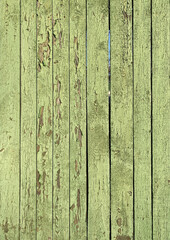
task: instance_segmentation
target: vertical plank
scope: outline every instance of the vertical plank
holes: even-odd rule
[[[164,0],[160,1],[156,0],[152,2],[152,29],[153,37],[152,46],[153,64],[152,62],[153,70],[152,89],[153,95],[153,105],[152,103],[153,109],[153,168],[153,239],[160,239],[158,240],[170,239],[170,163],[170,143],[170,81],[169,83],[170,70],[169,66],[170,60],[170,56],[169,54],[170,50],[169,29],[170,25],[169,21],[170,19],[169,14],[170,6],[169,1]]]
[[[111,28],[110,26],[111,36],[111,238],[119,240],[123,239],[132,240],[133,238],[133,88],[132,65],[132,4],[131,0],[123,0],[121,1],[111,1],[110,12]]]
[[[20,159],[19,155],[20,137],[20,129],[19,125],[20,121],[20,1],[10,0],[2,0],[0,3],[0,50],[1,54],[0,61],[0,85],[1,83],[0,92],[0,134],[1,138],[0,145],[0,167],[1,171],[0,178],[0,239],[18,239],[19,235],[19,163]]]
[[[20,238],[24,240],[25,239],[35,239],[36,233],[36,2],[30,1],[22,1],[21,4],[21,206],[20,217],[21,221],[20,230]]]
[[[70,239],[86,239],[86,173],[86,1],[84,0],[77,2],[77,0],[71,0],[70,3]]]
[[[53,138],[54,142],[53,163],[53,188],[54,186],[53,195],[53,235],[54,239],[62,240],[63,239],[69,239],[69,1],[65,0],[58,1],[53,1],[53,95],[54,117],[54,134]]]
[[[135,169],[134,173],[135,175],[134,179],[135,183],[135,228],[135,240],[147,239],[150,240],[152,239],[152,235],[151,196],[151,4],[150,0],[145,1],[142,0],[138,1],[134,1],[134,7],[133,5],[134,13],[134,80],[134,159]]]
[[[109,221],[110,209],[109,164],[109,136],[108,107],[108,28],[108,1],[99,0],[101,1],[87,1],[87,94],[88,116],[88,173],[89,190],[88,211],[88,236],[89,240],[94,239],[109,239]]]
[[[52,1],[50,0],[45,1],[39,0],[37,3],[37,239],[52,239]]]

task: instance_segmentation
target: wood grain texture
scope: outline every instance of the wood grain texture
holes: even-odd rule
[[[134,172],[135,196],[134,210],[135,232],[135,240],[140,240],[145,239],[152,240],[152,226],[151,193],[151,4],[150,0],[144,2],[142,1],[135,1],[133,6],[134,14],[134,29],[133,27],[134,35],[134,162],[135,168]]]
[[[153,36],[152,41],[153,77],[152,81],[153,95],[153,117],[152,115],[153,123],[153,239],[158,240],[170,239],[170,76],[170,70],[169,66],[170,60],[170,42],[169,35],[170,19],[169,14],[170,6],[169,1],[164,0],[160,1],[156,0],[157,1],[152,1],[152,30]]]
[[[43,1],[39,0],[41,1],[37,1],[37,240],[44,239],[52,240],[52,0]]]
[[[86,199],[87,195],[86,190],[86,1],[84,0],[79,1],[75,0],[71,0],[70,3],[70,239],[86,239]]]
[[[19,1],[9,0],[11,1],[3,0],[0,3],[0,50],[1,54],[0,59],[0,123],[0,167],[1,171],[0,178],[0,239],[18,239],[19,235],[19,167],[20,157],[19,155],[20,139],[20,66],[20,8]]]
[[[30,239],[31,240],[35,239],[36,233],[36,2],[31,1],[23,2],[21,4],[21,193],[20,220],[20,238],[24,240]]]
[[[119,240],[123,239],[132,240],[133,238],[133,88],[132,65],[132,0],[124,1],[111,1],[110,12],[111,28],[111,238]]]
[[[110,205],[109,166],[109,144],[108,105],[108,2],[101,0],[99,1],[87,1],[87,88],[88,122],[88,181],[89,185],[88,214],[88,239],[109,239],[109,227]]]
[[[59,1],[53,1],[53,89],[54,123],[53,146],[53,211],[53,238],[58,240],[69,239],[69,1],[65,0],[61,0]]]
[[[170,240],[170,168],[169,164],[170,154],[170,80],[169,64],[170,60],[169,17],[170,3],[166,0],[123,0],[119,1],[89,0],[39,0],[35,1],[27,0],[0,0],[0,149],[0,240],[118,240]],[[108,44],[111,52],[111,64],[108,58]],[[108,38],[109,32],[111,37],[111,45]]]

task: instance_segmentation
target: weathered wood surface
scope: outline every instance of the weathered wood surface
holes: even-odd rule
[[[135,240],[140,240],[145,239],[152,240],[152,212],[151,199],[152,195],[151,182],[151,149],[152,151],[151,144],[151,4],[150,0],[144,1],[140,1],[134,1],[134,7],[133,5],[134,13],[133,30],[134,42],[133,46],[134,58],[133,57],[134,63],[134,214],[135,232],[134,234]]]
[[[86,189],[86,181],[87,183],[86,174],[86,108],[86,1],[84,0],[76,1],[78,0],[71,0],[70,3],[70,239],[76,239],[83,240],[87,239],[86,236],[86,201],[87,196]]]
[[[89,193],[88,198],[88,239],[109,239],[110,209],[110,197],[109,174],[109,124],[108,89],[108,15],[108,1],[87,1],[87,103],[88,137],[88,189]]]
[[[52,156],[52,110],[53,103],[52,94],[52,0],[48,0],[46,1],[37,1],[37,90],[37,155],[37,168],[36,172],[37,188],[37,240],[44,239],[52,240]]]
[[[110,11],[111,23],[110,32],[111,30],[111,239],[126,239],[128,240],[133,239],[133,84],[132,61],[132,2],[131,1],[111,1]]]
[[[0,239],[19,239],[19,206],[20,204],[19,199],[20,193],[19,189],[20,181],[20,6],[19,1],[11,0],[10,1],[2,0],[0,3],[0,50],[1,55],[0,56],[0,172]]]
[[[35,239],[36,233],[36,167],[36,104],[36,2],[30,1],[22,1],[21,6],[21,94],[21,150],[21,179],[20,214],[20,238],[24,240],[24,239],[28,239],[32,240]]]
[[[66,0],[11,1],[4,0],[0,2],[0,143],[0,240],[86,240],[170,240],[170,170],[169,166],[170,150],[170,123],[169,48],[169,2],[165,0],[114,1]],[[112,54],[109,67],[108,50]],[[110,30],[110,47],[108,39]],[[109,69],[111,70],[109,83]]]
[[[170,41],[169,37],[170,23],[170,18],[169,14],[170,6],[169,2],[165,0],[160,1],[156,0],[157,1],[152,1],[152,31],[153,35],[152,40],[152,57],[153,61],[152,66],[152,78],[153,104],[152,122],[153,120],[153,239],[157,240],[170,239],[170,66],[169,68],[170,60]]]
[[[69,239],[69,160],[69,116],[69,1],[64,0],[62,1],[53,1],[53,115],[53,123],[54,121],[53,134],[53,238],[60,240],[65,239]]]

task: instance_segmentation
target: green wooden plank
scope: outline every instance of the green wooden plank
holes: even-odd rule
[[[52,240],[52,0],[46,1],[38,1],[37,4],[37,239],[45,239]]]
[[[24,240],[25,239],[35,239],[36,233],[36,2],[30,1],[22,1],[21,4],[21,195],[20,228],[20,238]]]
[[[145,1],[139,0],[141,1],[135,1],[133,6],[134,12],[134,156],[135,172],[134,170],[135,178],[134,177],[135,184],[135,229],[135,240],[139,240],[144,239],[151,240],[152,236],[151,195],[151,4],[150,0]]]
[[[169,1],[164,0],[160,1],[156,0],[152,2],[152,24],[153,40],[152,44],[153,64],[153,77],[152,81],[153,95],[153,239],[158,240],[170,239],[170,169],[169,165],[170,161],[170,116],[170,87],[169,78],[170,74],[169,69],[170,57],[169,53],[170,51],[169,26],[170,26],[169,21],[170,20],[169,13]]]
[[[0,59],[0,85],[1,83],[0,92],[0,138],[1,136],[0,145],[0,166],[1,170],[0,179],[0,239],[19,239],[19,163],[20,129],[19,125],[20,121],[20,8],[19,1],[11,0],[10,1],[2,0],[0,3],[0,50],[1,54]]]
[[[53,185],[54,189],[53,194],[53,237],[58,240],[69,239],[69,1],[65,0],[58,1],[53,1],[53,95],[54,117],[54,125],[53,166]]]
[[[109,144],[108,99],[108,1],[99,0],[101,1],[87,1],[87,93],[88,115],[88,174],[89,189],[88,212],[88,239],[109,239],[109,227],[110,205],[109,166]]]
[[[111,29],[110,27],[111,35],[111,239],[124,240],[122,239],[133,240],[133,88],[132,65],[132,4],[131,0],[127,1],[123,0],[124,1],[111,1],[110,11]]]
[[[86,239],[86,173],[86,1],[84,0],[77,2],[77,0],[71,0],[70,3],[70,239]]]

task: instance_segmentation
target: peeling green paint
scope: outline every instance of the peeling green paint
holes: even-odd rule
[[[0,127],[0,239],[11,240],[69,240],[94,240],[133,240],[166,240],[170,239],[170,214],[169,135],[169,98],[169,2],[165,0],[114,1],[66,0],[28,1],[1,0],[0,8]]]

